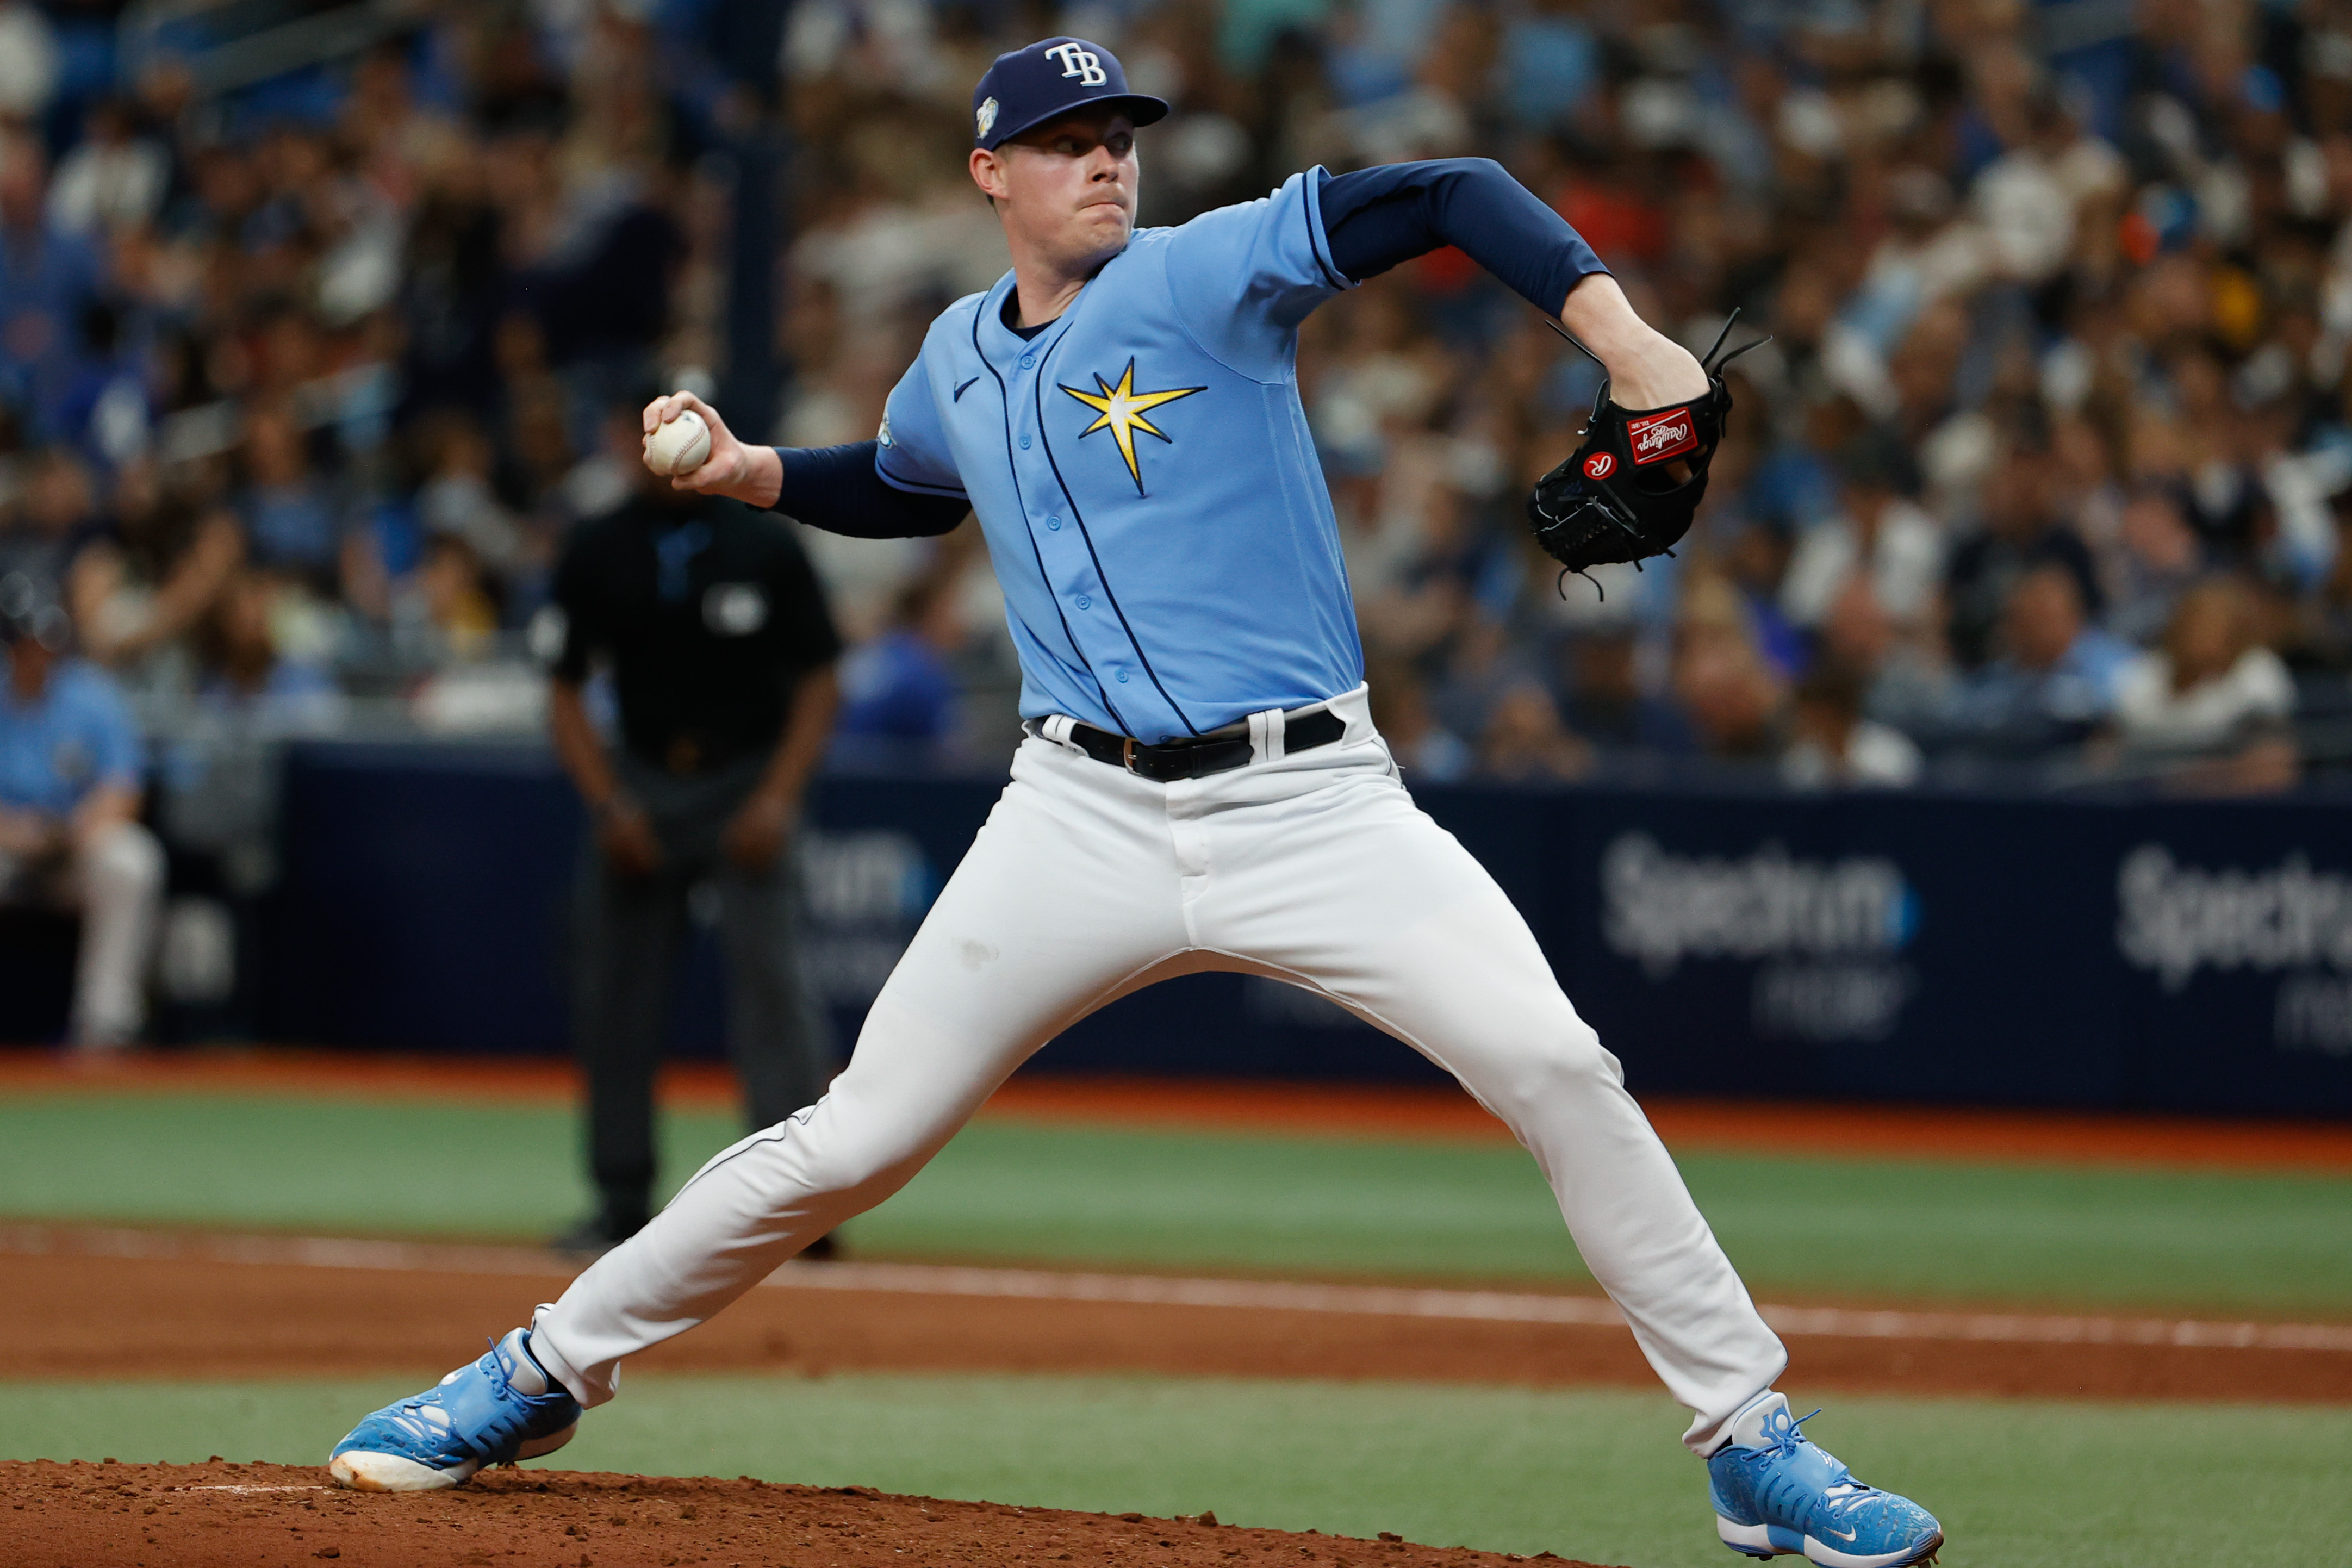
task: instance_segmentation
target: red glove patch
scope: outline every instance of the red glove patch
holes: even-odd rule
[[[1690,409],[1684,407],[1629,420],[1626,427],[1634,463],[1637,467],[1668,459],[1696,449],[1699,444]]]

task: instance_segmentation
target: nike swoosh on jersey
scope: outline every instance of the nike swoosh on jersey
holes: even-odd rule
[[[958,385],[954,390],[951,401],[960,402],[961,398],[964,393],[981,378],[975,376]]]

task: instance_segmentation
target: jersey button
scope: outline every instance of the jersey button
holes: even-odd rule
[[[1129,679],[1129,673],[1124,670],[1116,671],[1115,679],[1119,683],[1127,683]]]
[[[1025,353],[1019,360],[1020,368],[1025,369],[1032,368],[1034,363],[1034,353]]]
[[[1024,434],[1019,439],[1019,446],[1021,449],[1026,450],[1031,448],[1031,437]]]
[[[1090,608],[1091,602],[1090,597],[1085,595],[1079,595],[1076,601],[1076,606],[1082,610]]]
[[[1058,531],[1062,525],[1062,521],[1056,516],[1049,516],[1046,521],[1046,525],[1050,531]]]

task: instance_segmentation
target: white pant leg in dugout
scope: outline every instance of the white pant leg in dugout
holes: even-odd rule
[[[534,1350],[584,1404],[611,1398],[621,1358],[703,1321],[806,1243],[900,1188],[1024,1058],[1079,1016],[1138,984],[1187,970],[1230,967],[1276,975],[1324,991],[1453,1071],[1533,1152],[1589,1265],[1633,1322],[1638,1342],[1676,1398],[1697,1413],[1685,1442],[1706,1452],[1738,1407],[1770,1384],[1786,1363],[1609,1057],[1561,994],[1524,921],[1480,866],[1409,801],[1370,726],[1360,692],[1334,701],[1349,730],[1338,744],[1199,780],[1157,785],[1038,740],[1023,746],[1006,793],[874,1005],[849,1066],[818,1105],[716,1157],[641,1234],[596,1262],[534,1321]]]
[[[120,822],[101,829],[76,850],[71,889],[83,915],[71,1031],[77,1046],[100,1050],[122,1047],[136,1038],[145,1020],[145,980],[153,953],[165,880],[165,853],[152,833],[137,823]]]

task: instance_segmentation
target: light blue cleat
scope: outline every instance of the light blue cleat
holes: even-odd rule
[[[1856,1482],[1844,1464],[1806,1438],[1799,1429],[1804,1418],[1790,1420],[1786,1401],[1776,1394],[1763,1419],[1760,1447],[1726,1446],[1707,1459],[1713,1503],[1722,1541],[1734,1551],[1759,1559],[1798,1553],[1820,1568],[1888,1568],[1931,1562],[1945,1540],[1936,1518],[1906,1498]]]
[[[419,1491],[460,1486],[486,1466],[543,1456],[571,1440],[581,1415],[581,1405],[531,1357],[528,1331],[518,1327],[477,1362],[446,1374],[436,1386],[370,1415],[331,1451],[329,1468],[335,1481],[348,1489],[374,1491]]]

